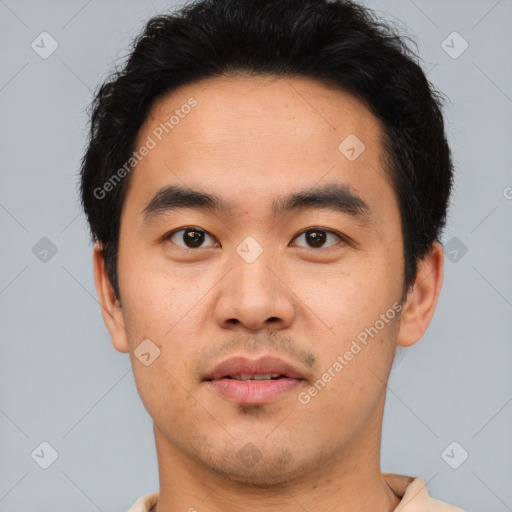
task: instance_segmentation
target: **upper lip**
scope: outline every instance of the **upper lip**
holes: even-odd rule
[[[253,359],[243,356],[235,356],[227,359],[218,364],[212,371],[205,376],[204,380],[214,380],[229,376],[244,374],[257,374],[278,373],[290,378],[305,379],[300,371],[295,368],[290,364],[279,358],[270,356],[265,356]]]

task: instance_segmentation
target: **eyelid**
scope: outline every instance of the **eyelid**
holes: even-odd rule
[[[303,235],[309,231],[315,230],[322,231],[326,232],[326,233],[334,235],[338,237],[342,243],[346,244],[350,244],[350,238],[340,233],[329,228],[325,228],[320,226],[311,226],[300,231],[292,237],[292,242],[297,238],[302,235]],[[316,250],[314,251],[324,250],[328,250],[337,246],[339,244],[332,244],[332,245],[325,247],[316,248],[312,247],[303,247],[301,248]]]
[[[164,242],[170,240],[170,238],[180,231],[184,231],[188,230],[193,231],[193,230],[203,232],[207,236],[211,237],[216,243],[220,245],[215,236],[210,233],[204,229],[197,227],[199,226],[193,226],[190,225],[177,228],[169,232],[162,236],[161,241]],[[183,249],[188,249],[192,250],[197,251],[197,249],[187,248],[171,242],[172,243]]]
[[[295,234],[292,238],[291,243],[300,236],[312,230],[324,231],[325,232],[337,236],[343,244],[349,244],[354,243],[349,237],[331,229],[320,226],[309,226],[311,227],[304,228]],[[180,231],[191,230],[201,231],[216,241],[216,243],[220,245],[216,237],[204,229],[190,225],[177,228],[163,235],[162,241],[170,240],[170,238]],[[317,248],[311,247],[301,247],[306,249],[310,249],[317,251],[321,249],[328,250],[332,247],[334,247],[339,244],[334,244],[330,246]],[[177,244],[173,244],[186,249],[199,250],[180,246]],[[203,249],[207,247],[199,247]]]

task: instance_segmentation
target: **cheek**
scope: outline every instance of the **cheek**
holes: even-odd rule
[[[398,315],[400,306],[396,301],[400,288],[392,283],[383,266],[379,269],[375,264],[373,273],[353,269],[349,272],[333,274],[316,279],[316,286],[310,286],[308,295],[305,288],[298,287],[297,295],[305,298],[302,312],[306,330],[314,339],[314,346],[320,362],[320,381],[316,387],[317,398],[311,398],[321,407],[333,404],[338,414],[357,416],[358,407],[365,411],[380,396],[394,356],[394,346],[399,324]]]
[[[199,300],[201,296],[199,287],[194,285],[190,280],[184,281],[175,270],[172,275],[168,269],[149,264],[145,264],[141,261],[131,261],[127,260],[125,266],[120,268],[120,277],[122,277],[122,294],[124,299],[123,308],[125,318],[130,322],[132,328],[131,337],[139,339],[149,338],[154,339],[156,344],[165,344],[175,327],[190,316],[194,316],[194,306]]]
[[[163,369],[158,378],[172,381],[173,376],[182,383],[200,347],[199,329],[205,317],[201,301],[205,294],[204,289],[198,280],[194,282],[185,276],[172,275],[167,271],[134,265],[130,270],[125,281],[126,299],[123,305],[123,311],[129,337],[131,352],[134,352],[142,341],[148,339],[156,346],[159,353],[154,364]],[[157,377],[149,373],[140,372],[141,379],[154,381]],[[141,366],[138,361],[134,361],[135,366]]]
[[[400,295],[401,287],[397,285],[396,276],[386,270],[387,265],[375,263],[369,267],[352,265],[348,262],[345,267],[351,270],[335,271],[330,271],[323,274],[319,271],[310,279],[306,279],[304,272],[300,273],[302,279],[294,281],[293,290],[301,300],[299,303],[305,317],[310,318],[314,325],[319,325],[324,336],[331,344],[335,341],[342,342],[348,338],[357,336],[362,330],[373,325],[395,302]]]
[[[385,393],[387,379],[393,359],[394,350],[392,341],[396,335],[398,321],[391,322],[363,343],[355,337],[348,336],[330,344],[317,345],[317,352],[321,359],[321,372],[316,380],[306,391],[310,396],[309,403],[303,407],[311,407],[309,418],[322,418],[317,428],[327,427],[324,423],[337,426],[337,434],[349,436],[362,430]]]
[[[141,365],[139,361],[132,361],[135,383],[142,402],[151,417],[166,431],[171,432],[183,423],[190,425],[191,422],[183,419],[199,417],[202,411],[198,409],[198,403],[191,394],[187,392],[183,385],[184,379],[182,374],[178,374],[175,368],[169,368],[169,359],[163,354],[148,367]]]

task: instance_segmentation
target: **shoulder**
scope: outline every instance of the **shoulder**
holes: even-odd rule
[[[136,501],[127,512],[149,512],[152,506],[157,502],[158,498],[159,492],[152,492],[154,493],[149,493],[142,496],[136,500]]]
[[[383,473],[383,477],[395,492],[402,497],[401,501],[394,512],[467,512],[462,509],[451,504],[440,501],[429,496],[425,481],[421,478],[395,474]]]

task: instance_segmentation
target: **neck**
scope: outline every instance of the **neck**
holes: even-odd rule
[[[275,484],[259,485],[239,481],[232,475],[220,474],[210,465],[189,456],[166,438],[163,432],[155,425],[154,429],[160,476],[160,491],[156,512],[237,512],[241,510],[248,512],[257,512],[277,510],[281,512],[295,512],[299,510],[329,510],[333,512],[361,512],[369,510],[376,512],[393,512],[401,500],[383,479],[379,463],[382,417],[378,415],[374,422],[370,421],[366,429],[341,452],[332,453],[332,457],[305,469],[299,470],[284,481]]]

